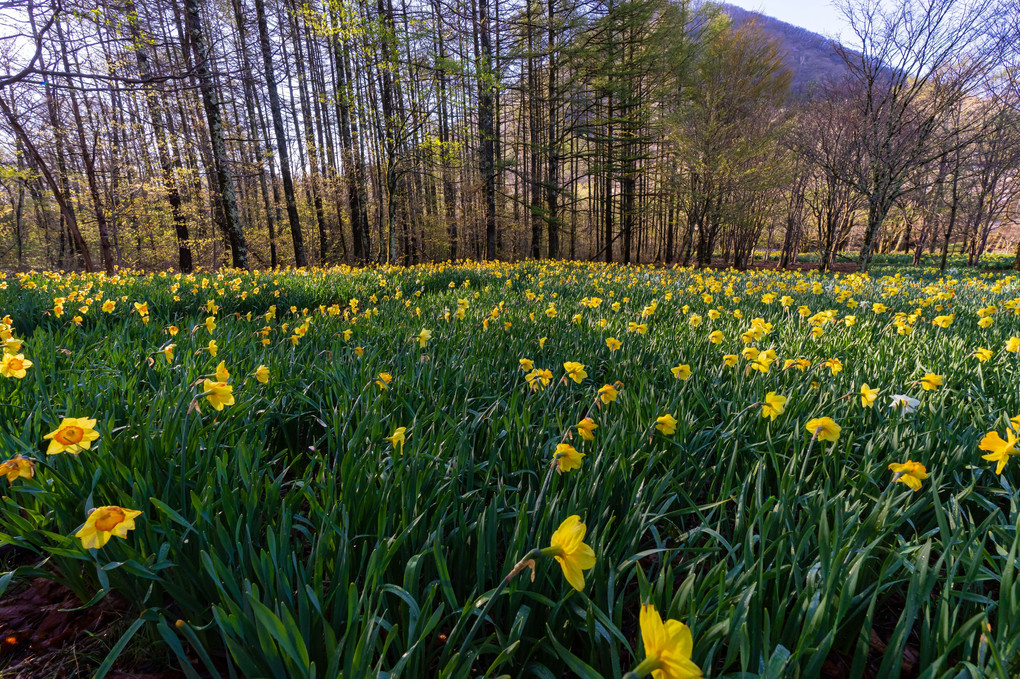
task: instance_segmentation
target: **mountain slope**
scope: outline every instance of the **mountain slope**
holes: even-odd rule
[[[814,83],[840,77],[845,71],[845,65],[834,49],[834,43],[829,39],[807,30],[781,21],[772,17],[720,2],[720,7],[732,20],[738,26],[748,21],[756,20],[766,33],[778,41],[786,55],[786,63],[793,73],[791,91],[796,96],[806,94]]]

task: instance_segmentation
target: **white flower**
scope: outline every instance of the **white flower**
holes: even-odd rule
[[[920,402],[918,400],[906,395],[899,394],[895,394],[891,396],[890,408],[901,408],[903,413],[906,414],[911,413],[915,411]]]

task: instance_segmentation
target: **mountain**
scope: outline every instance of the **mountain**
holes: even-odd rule
[[[723,3],[717,5],[726,13],[737,26],[749,21],[756,21],[768,35],[778,41],[786,55],[786,63],[792,72],[791,92],[795,96],[804,96],[816,82],[837,78],[845,72],[846,68],[843,61],[836,52],[833,41],[825,37],[766,15]]]

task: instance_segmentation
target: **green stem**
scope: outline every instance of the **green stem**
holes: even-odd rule
[[[536,548],[528,552],[517,564],[514,568],[495,588],[486,602],[475,622],[469,631],[459,650],[459,655],[462,657],[482,625],[497,598],[505,589],[514,577],[528,566],[527,562],[542,557],[541,550]]]

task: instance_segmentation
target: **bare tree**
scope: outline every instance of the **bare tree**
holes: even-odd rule
[[[953,151],[936,140],[945,120],[965,98],[978,93],[1005,50],[1006,39],[995,27],[1003,11],[1000,0],[906,0],[893,4],[875,0],[839,0],[857,43],[836,48],[848,68],[848,78],[858,96],[851,103],[860,116],[859,141],[862,147],[862,162],[841,178],[867,197],[869,211],[857,267],[867,270],[879,231],[894,202],[908,189],[907,179],[912,169]],[[980,131],[975,127],[957,131],[959,144],[965,144]]]

